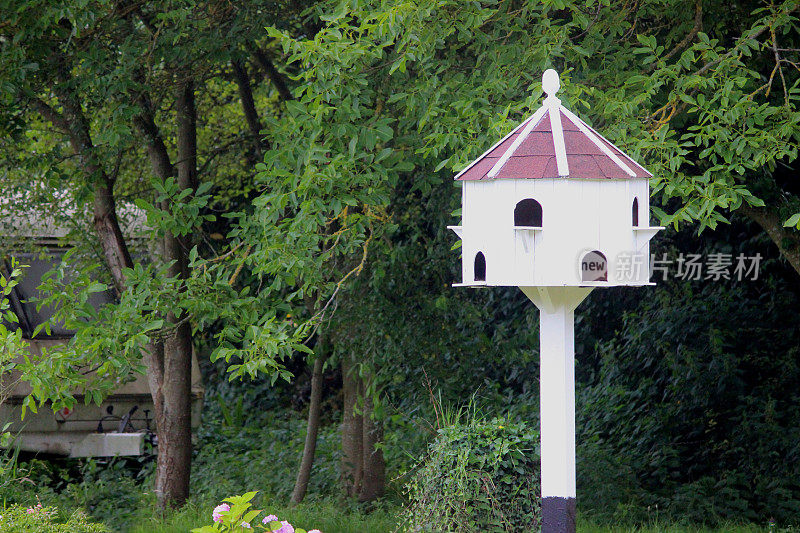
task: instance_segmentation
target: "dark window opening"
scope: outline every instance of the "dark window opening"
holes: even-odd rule
[[[607,281],[608,265],[605,255],[597,250],[586,253],[581,260],[581,280],[585,282],[602,281]]]
[[[632,223],[633,227],[639,227],[639,209],[638,198],[635,197],[632,204]]]
[[[514,211],[514,226],[525,226],[542,227],[542,207],[535,199],[525,199],[516,204]]]
[[[11,308],[17,317],[19,324],[11,324],[4,321],[5,326],[12,330],[21,329],[24,338],[31,339],[36,328],[51,319],[55,310],[47,306],[43,306],[38,309],[38,301],[42,296],[38,288],[42,281],[43,276],[61,262],[63,251],[51,251],[46,256],[30,253],[13,254],[22,265],[28,265],[23,270],[18,283],[8,296]],[[72,337],[74,332],[65,328],[61,323],[50,321],[50,334],[44,328],[36,335],[36,339],[60,339]],[[113,293],[107,291],[90,295],[89,302],[96,308],[113,301]],[[0,261],[0,266],[5,276],[11,272],[10,262]]]
[[[474,265],[474,281],[486,281],[486,263],[484,254],[482,252],[478,252],[475,258]]]

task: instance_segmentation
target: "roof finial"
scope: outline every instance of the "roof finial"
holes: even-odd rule
[[[553,69],[548,69],[543,73],[542,82],[542,87],[544,91],[548,97],[554,97],[556,92],[560,89],[560,81],[558,73]]]

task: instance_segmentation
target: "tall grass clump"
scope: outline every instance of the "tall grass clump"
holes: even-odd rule
[[[409,502],[403,515],[402,531],[410,532],[523,531],[537,530],[540,520],[539,497],[539,432],[523,423],[506,418],[483,419],[474,408],[469,407],[463,410],[451,411],[437,418],[444,423],[429,446],[427,453],[406,485],[406,494]]]

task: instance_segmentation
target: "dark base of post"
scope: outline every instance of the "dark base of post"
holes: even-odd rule
[[[543,497],[541,508],[542,524],[541,533],[576,533],[576,502],[575,498],[558,497]]]

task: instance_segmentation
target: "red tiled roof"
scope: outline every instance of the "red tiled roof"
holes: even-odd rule
[[[491,179],[528,179],[561,177],[599,179],[643,178],[651,177],[651,174],[574,115],[560,105],[560,101],[551,96],[537,113],[525,120],[496,146],[492,148],[457,175],[455,179],[465,181]],[[557,150],[554,135],[562,135],[566,158],[565,171],[560,173],[556,154]],[[551,122],[552,113],[558,113],[562,130],[554,132]],[[504,155],[513,149],[504,162],[498,163]],[[537,121],[530,130],[530,121]],[[488,175],[497,166],[493,176]],[[521,134],[525,138],[518,143]]]

